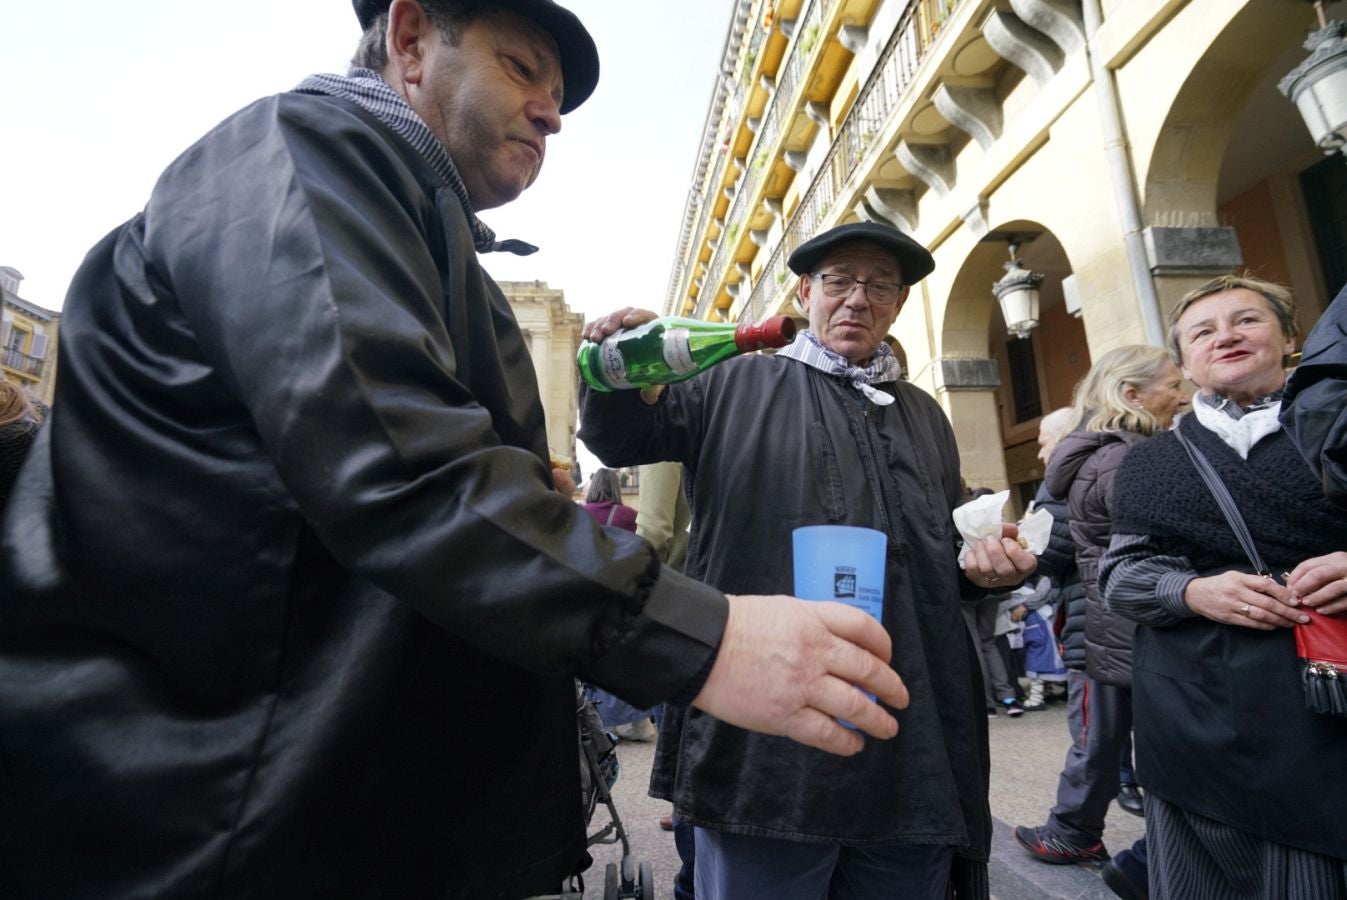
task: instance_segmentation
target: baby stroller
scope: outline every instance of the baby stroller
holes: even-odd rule
[[[632,856],[629,840],[610,792],[616,781],[619,769],[615,737],[609,734],[592,702],[585,696],[582,685],[577,684],[577,714],[579,722],[579,741],[582,800],[586,822],[590,821],[599,803],[607,807],[610,822],[588,837],[588,846],[620,843],[622,848],[621,863],[608,863],[605,867],[601,900],[654,900],[655,894],[652,867],[648,861],[638,861]],[[531,900],[585,900],[584,879],[577,874],[560,894],[535,898]]]

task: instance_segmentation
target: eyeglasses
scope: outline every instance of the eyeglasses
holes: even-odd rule
[[[829,297],[839,299],[848,297],[857,286],[863,287],[869,301],[874,305],[887,306],[895,304],[901,296],[905,286],[901,283],[882,281],[862,281],[846,275],[826,273],[814,273],[822,282],[824,294]]]

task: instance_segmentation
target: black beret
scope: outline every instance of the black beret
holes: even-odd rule
[[[892,226],[873,222],[865,222],[837,226],[799,245],[788,259],[788,267],[799,276],[809,274],[837,246],[844,243],[861,240],[875,243],[891,253],[899,263],[903,284],[913,285],[933,271],[935,264],[932,255],[912,238]]]
[[[536,23],[553,38],[558,48],[564,84],[564,95],[560,110],[561,114],[570,113],[588,98],[596,87],[599,75],[599,58],[593,39],[575,14],[550,0],[489,0],[490,5],[511,10]],[[362,29],[367,29],[376,16],[389,8],[391,0],[353,0],[353,6]]]

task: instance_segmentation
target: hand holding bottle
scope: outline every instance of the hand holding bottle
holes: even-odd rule
[[[608,336],[620,330],[634,328],[658,317],[657,313],[651,310],[632,307],[624,307],[606,315],[585,323],[582,330],[582,338],[599,344]]]
[[[794,321],[785,316],[772,317],[761,322],[720,323],[681,317],[657,317],[650,311],[625,308],[589,324],[582,333],[585,338],[577,354],[577,363],[582,379],[594,390],[603,392],[627,389],[648,389],[654,386],[686,380],[715,365],[740,354],[783,346],[795,337]]]

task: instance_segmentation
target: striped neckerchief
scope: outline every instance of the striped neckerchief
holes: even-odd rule
[[[356,103],[408,142],[424,159],[454,193],[462,205],[478,252],[504,251],[526,256],[537,251],[537,247],[519,240],[496,241],[494,232],[476,216],[464,184],[447,151],[415,111],[376,71],[354,65],[346,76],[322,74],[307,77],[295,89],[300,92],[332,95]]]
[[[1200,423],[1215,434],[1242,458],[1247,460],[1251,448],[1264,438],[1281,430],[1278,418],[1283,391],[1280,389],[1260,397],[1250,404],[1242,406],[1222,395],[1198,393],[1193,400],[1193,412]]]
[[[845,376],[856,389],[877,405],[886,406],[895,402],[892,395],[874,388],[874,384],[898,381],[903,370],[888,345],[881,342],[874,352],[869,365],[864,367],[853,365],[846,358],[824,346],[811,330],[805,329],[792,343],[777,351],[775,355],[795,360],[831,375]]]
[[[1252,403],[1242,406],[1227,397],[1217,394],[1198,393],[1195,399],[1209,407],[1221,412],[1234,419],[1239,420],[1249,413],[1268,408],[1281,402],[1285,390],[1279,389],[1256,398]]]

